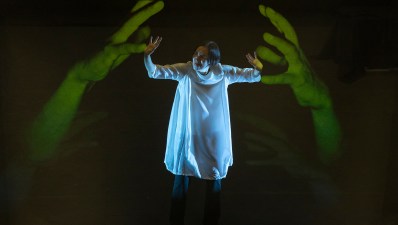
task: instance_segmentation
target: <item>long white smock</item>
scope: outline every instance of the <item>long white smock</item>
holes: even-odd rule
[[[179,82],[175,96],[169,123],[165,158],[164,162],[168,170],[176,175],[194,176],[203,179],[214,180],[226,177],[228,169],[233,163],[230,118],[227,88],[229,84],[240,82],[258,82],[261,78],[260,72],[254,69],[248,68],[243,69],[227,65],[218,64],[211,67],[210,72],[206,75],[202,75],[192,69],[192,62],[161,66],[156,64],[156,70],[152,73],[148,74],[150,78],[161,79],[171,79]]]

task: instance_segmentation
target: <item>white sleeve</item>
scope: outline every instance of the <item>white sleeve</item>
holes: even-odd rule
[[[228,65],[222,65],[223,71],[230,84],[236,83],[247,82],[251,82],[249,83],[255,82],[259,82],[261,79],[261,72],[255,69],[251,68],[241,68]]]
[[[167,79],[176,80],[178,81],[183,78],[187,74],[189,67],[190,66],[186,63],[176,63],[178,64],[167,65],[161,66],[163,65],[156,65],[156,70],[152,73],[148,72],[148,76],[151,78],[158,79]]]

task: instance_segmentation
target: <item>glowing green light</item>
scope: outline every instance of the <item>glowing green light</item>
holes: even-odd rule
[[[146,39],[150,34],[150,29],[147,27],[142,28],[137,31],[138,27],[149,18],[163,9],[164,3],[159,1],[148,7],[142,8],[152,1],[139,1],[132,11],[136,12],[116,33],[112,35],[111,42],[100,52],[90,59],[78,63],[69,71],[67,76],[55,93],[45,105],[42,111],[33,123],[28,135],[28,141],[29,145],[28,158],[34,162],[38,162],[49,159],[55,155],[58,144],[65,134],[74,118],[80,103],[82,97],[89,82],[102,80],[108,75],[110,71],[119,65],[131,54],[139,53],[143,52],[146,46],[142,41]],[[136,31],[136,38],[134,43],[126,43],[126,40]]]
[[[263,36],[264,41],[281,52],[283,56],[281,56],[264,46],[257,47],[257,53],[260,58],[275,65],[287,65],[287,69],[284,73],[275,75],[267,75],[263,76],[261,81],[266,84],[274,85],[275,84],[285,84],[290,86],[299,104],[302,106],[310,107],[312,113],[318,147],[321,160],[328,162],[339,153],[341,137],[341,129],[337,118],[334,112],[331,98],[327,86],[320,80],[312,69],[304,53],[299,46],[298,38],[294,29],[290,23],[282,15],[270,8],[260,4],[259,9],[261,14],[270,20],[272,24],[276,27],[281,34],[283,34],[285,39],[275,36],[267,32]]]

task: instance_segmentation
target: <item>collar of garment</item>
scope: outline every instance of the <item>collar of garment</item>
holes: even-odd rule
[[[193,76],[190,78],[192,79],[196,82],[201,84],[205,84],[208,85],[217,83],[223,79],[223,72],[222,67],[220,63],[217,64],[211,67],[206,75],[202,75],[202,74],[194,70],[193,69],[191,65],[191,67]],[[192,62],[188,62],[188,63],[192,65]]]

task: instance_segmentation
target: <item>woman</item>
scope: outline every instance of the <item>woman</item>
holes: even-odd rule
[[[220,51],[217,44],[211,41],[197,47],[192,57],[192,61],[163,66],[154,64],[151,59],[151,55],[160,44],[162,38],[158,37],[153,41],[152,36],[144,52],[144,62],[150,78],[161,79],[170,79],[179,81],[173,105],[169,124],[165,160],[166,168],[175,175],[170,216],[170,224],[184,224],[185,198],[189,182],[189,177],[195,177],[206,180],[207,186],[203,224],[217,224],[220,216],[220,201],[221,179],[226,177],[228,168],[233,163],[231,137],[229,108],[227,90],[228,85],[239,82],[260,82],[262,65],[255,55],[246,54],[247,61],[256,69],[247,68],[243,69],[227,65],[220,64]]]

